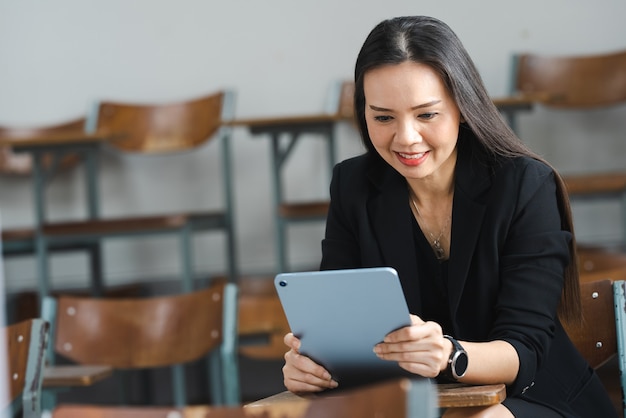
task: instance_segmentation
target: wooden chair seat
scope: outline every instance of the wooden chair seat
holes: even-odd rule
[[[330,201],[317,201],[315,202],[283,203],[278,208],[280,217],[292,220],[314,218],[325,218],[328,212]]]
[[[575,196],[595,195],[606,194],[623,194],[626,190],[626,172],[613,172],[611,173],[600,173],[572,175],[565,175],[564,178],[569,194]]]
[[[133,217],[129,218],[117,218],[67,222],[58,222],[44,225],[43,230],[45,235],[52,238],[59,237],[67,238],[85,236],[95,236],[100,237],[130,235],[153,233],[161,233],[165,231],[176,231],[189,225],[192,230],[210,229],[222,226],[227,222],[225,215],[221,212],[188,213]]]
[[[13,241],[19,242],[20,241],[24,241],[33,240],[35,236],[35,232],[33,228],[25,227],[19,227],[21,228],[3,229],[1,232],[2,242]]]

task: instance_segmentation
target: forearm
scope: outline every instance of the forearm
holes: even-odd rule
[[[515,380],[517,376],[519,368],[519,359],[516,351],[512,345],[504,341],[498,340],[499,341],[484,342],[480,343],[459,341],[468,354],[468,367],[465,376],[460,379],[461,382],[475,384],[490,384],[499,383],[512,384]]]

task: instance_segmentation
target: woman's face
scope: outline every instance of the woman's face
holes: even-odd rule
[[[453,174],[456,157],[456,147],[461,117],[459,109],[447,90],[438,74],[428,65],[407,61],[400,64],[387,65],[370,70],[364,75],[365,118],[370,138],[375,148],[382,158],[407,179],[427,179],[448,181]]]

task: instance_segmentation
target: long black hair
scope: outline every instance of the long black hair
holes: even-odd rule
[[[508,126],[489,96],[473,61],[457,36],[448,25],[437,19],[425,16],[408,16],[389,19],[378,24],[367,37],[358,55],[355,67],[355,82],[354,105],[356,120],[363,143],[370,154],[376,153],[368,133],[365,117],[365,99],[363,81],[366,72],[378,67],[411,61],[428,65],[438,73],[451,96],[455,101],[466,124],[481,147],[493,156],[512,157],[527,156],[543,162],[552,168],[555,175],[562,229],[569,231],[572,235],[570,246],[571,260],[565,271],[563,292],[559,310],[560,317],[567,321],[580,320],[580,296],[578,272],[578,265],[572,215],[568,195],[562,178],[550,164],[527,147]]]

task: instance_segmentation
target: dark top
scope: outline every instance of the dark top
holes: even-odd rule
[[[480,148],[469,130],[463,129],[458,141],[458,156],[455,171],[455,189],[452,214],[450,255],[447,267],[439,271],[417,254],[425,249],[415,239],[406,180],[376,154],[368,154],[346,160],[335,167],[330,189],[331,201],[322,248],[321,269],[391,266],[398,271],[409,310],[417,316],[427,312],[437,315],[433,306],[423,302],[429,297],[421,293],[441,290],[436,283],[428,282],[429,272],[444,276],[447,269],[447,289],[443,289],[447,301],[450,325],[441,324],[448,333],[461,340],[472,341],[505,340],[518,352],[520,367],[516,381],[507,388],[507,397],[518,397],[553,408],[568,417],[617,416],[599,380],[568,338],[556,314],[562,290],[564,269],[570,260],[568,247],[572,234],[561,229],[554,176],[550,167],[531,158],[491,158]]]
[[[422,308],[420,316],[424,321],[434,321],[441,324],[444,334],[450,334],[452,331],[448,298],[448,260],[441,262],[436,258],[433,250],[427,240],[424,233],[419,227],[417,221],[413,218],[412,224],[416,253],[418,272],[418,276],[414,279],[418,282],[419,292],[411,295],[407,295],[407,299],[420,298],[419,302],[412,300],[407,302],[410,306],[417,303],[421,303]]]

